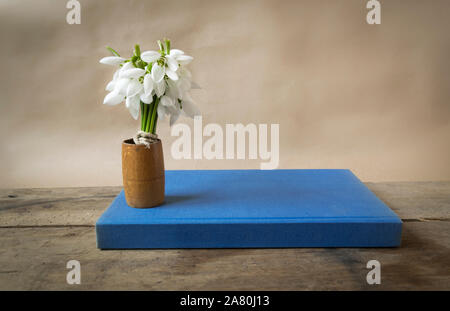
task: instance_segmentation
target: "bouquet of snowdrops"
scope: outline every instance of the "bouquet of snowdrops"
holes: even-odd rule
[[[110,92],[106,96],[103,103],[107,105],[116,105],[124,102],[133,118],[137,120],[141,114],[141,133],[147,133],[155,138],[158,118],[163,119],[170,115],[170,125],[174,124],[181,114],[191,117],[199,115],[199,111],[189,93],[192,88],[196,88],[196,84],[191,81],[191,73],[185,66],[194,59],[180,50],[171,48],[170,40],[166,39],[162,41],[158,40],[159,51],[146,51],[141,53],[139,45],[135,46],[133,56],[127,59],[120,56],[116,51],[109,47],[106,48],[114,55],[100,59],[100,63],[120,67],[115,73],[112,80],[106,85],[106,90]],[[134,141],[139,142],[139,138]]]

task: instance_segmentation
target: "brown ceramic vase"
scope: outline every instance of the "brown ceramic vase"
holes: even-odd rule
[[[157,206],[162,204],[164,200],[165,186],[165,177],[164,162],[162,144],[160,140],[151,144],[149,149],[142,145],[136,145],[131,138],[122,142],[122,164],[123,182],[126,200],[129,206],[137,208],[148,208]]]

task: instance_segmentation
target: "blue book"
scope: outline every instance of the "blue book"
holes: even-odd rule
[[[166,196],[165,203],[158,207],[143,209],[132,208],[127,204],[122,190],[96,223],[97,245],[102,249],[191,248],[272,248],[295,247],[396,247],[400,245],[402,228],[402,222],[396,214],[370,191],[350,170],[208,170],[166,171]]]

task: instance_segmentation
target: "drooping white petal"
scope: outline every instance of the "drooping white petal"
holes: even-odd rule
[[[132,115],[133,119],[137,120],[139,117],[139,112],[140,112],[139,108],[133,107],[131,108],[129,108],[130,114]]]
[[[128,62],[124,64],[119,70],[119,78],[122,77],[123,73],[128,70],[134,68],[135,68],[133,64],[130,62]]]
[[[178,87],[181,91],[186,92],[190,90],[191,88],[191,81],[189,79],[185,78],[180,78],[177,83]]]
[[[123,78],[132,78],[136,79],[144,75],[146,71],[140,68],[131,68],[133,69],[129,69],[123,72],[121,76]]]
[[[181,50],[177,49],[171,49],[169,55],[176,58],[177,57],[180,55],[182,55],[185,53]]]
[[[167,64],[169,69],[175,72],[176,70],[177,72],[178,67],[178,63],[175,58],[169,55],[166,56]]]
[[[180,89],[179,88],[177,83],[171,80],[167,80],[167,90],[166,94],[172,98],[172,99],[176,99],[181,98],[181,96],[182,94]]]
[[[179,77],[178,77],[177,73],[173,71],[169,68],[167,68],[166,71],[166,73],[169,78],[170,79],[174,81],[178,80]]]
[[[142,89],[143,91],[143,87],[142,85],[138,80],[134,79],[132,79],[128,85],[126,95],[127,93],[127,98],[135,96],[137,94],[141,93]]]
[[[158,97],[160,97],[165,93],[166,89],[166,84],[164,80],[160,81],[162,82],[157,83],[155,88],[155,92]]]
[[[165,68],[158,65],[159,64],[154,64],[152,68],[151,75],[153,80],[157,83],[161,82],[164,77],[165,73]]]
[[[137,120],[139,116],[140,108],[140,99],[139,95],[134,95],[136,96],[128,97],[127,96],[126,104],[127,108],[128,108],[130,113],[135,120]]]
[[[174,105],[173,105],[168,108],[170,114],[174,114],[181,113],[180,106],[180,105],[177,100],[176,102],[175,100]]]
[[[160,102],[159,104],[167,107],[174,106],[174,103],[172,99],[168,96],[163,96],[162,98],[161,96]]]
[[[177,58],[178,63],[183,64],[181,65],[186,65],[190,63],[193,59],[193,57],[186,55],[179,55]]]
[[[181,113],[181,111],[178,103],[176,106],[174,105],[167,107],[165,107],[166,111],[166,114],[170,116],[170,125],[172,126],[176,121]]]
[[[164,119],[166,114],[166,110],[165,106],[161,105],[158,105],[157,110],[157,114],[159,119]]]
[[[143,93],[140,95],[140,99],[143,103],[148,104],[152,103],[153,99],[153,95],[150,93],[146,94],[148,93]]]
[[[107,84],[107,85],[105,89],[106,90],[110,92],[112,92],[114,89],[116,83],[117,82],[113,80],[111,81]]]
[[[170,126],[172,126],[178,119],[180,115],[179,111],[178,113],[174,113],[170,115]]]
[[[121,71],[121,69],[117,69],[119,70],[116,70],[113,76],[113,81],[117,80],[119,77],[119,75]]]
[[[115,105],[119,104],[124,100],[124,96],[115,92],[110,92],[105,96],[103,104],[110,105]]]
[[[125,78],[120,78],[115,84],[115,86],[114,91],[125,96],[127,91],[128,85],[130,83],[131,79]]]
[[[152,78],[150,74],[146,74],[144,77],[144,82],[143,80],[145,94],[151,94],[153,90],[154,86],[154,83]]]
[[[186,68],[184,67],[180,67],[178,71],[178,76],[179,74],[180,78],[183,78],[191,80],[192,76],[191,72]]]
[[[193,118],[197,115],[201,115],[200,111],[196,106],[194,102],[190,100],[183,100],[182,103],[182,110],[187,117]]]
[[[161,57],[161,54],[159,52],[153,51],[146,51],[142,53],[141,54],[141,59],[146,62],[149,63],[153,62],[157,60]]]
[[[110,56],[102,58],[99,62],[103,64],[112,65],[118,65],[125,61],[126,59],[121,57],[115,56]]]

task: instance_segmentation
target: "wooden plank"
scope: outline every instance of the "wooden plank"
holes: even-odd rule
[[[307,289],[324,290],[381,289],[450,290],[450,272],[448,265],[450,238],[450,182],[415,182],[411,183],[367,183],[369,188],[405,220],[402,248],[392,249],[247,249],[101,251],[96,248],[94,225],[96,220],[107,207],[121,188],[116,187],[36,189],[0,189],[0,290],[31,289],[150,289],[169,290],[179,289],[202,290],[296,290]],[[82,285],[66,285],[66,262],[71,259],[80,260],[82,267]],[[367,272],[365,265],[371,259],[380,260],[382,267],[382,284],[369,286],[365,280]]]
[[[35,189],[0,189],[0,227],[31,226],[54,226],[69,225],[94,226],[97,219],[109,205],[122,188],[120,187],[88,187],[84,188],[69,188]]]
[[[121,187],[89,187],[84,188],[23,189],[0,189],[0,227],[35,226],[54,226],[69,225],[94,226],[97,219],[108,206],[121,189]],[[450,220],[450,182],[408,182],[406,183],[366,183],[369,188],[404,220],[409,221]]]
[[[396,212],[398,216],[404,220],[420,220],[424,221],[435,220],[450,220],[450,182],[386,182],[384,183],[365,183],[369,188],[373,192],[391,208]]]
[[[94,290],[279,290],[450,290],[450,271],[448,267],[450,232],[449,222],[439,221],[425,222],[405,222],[402,248],[389,249],[240,249],[101,251],[96,248],[94,227],[29,228],[0,228],[0,290],[60,290],[65,289]],[[81,262],[81,285],[66,285],[66,262],[72,258]],[[373,259],[381,262],[381,285],[367,285],[366,280],[366,262]]]

